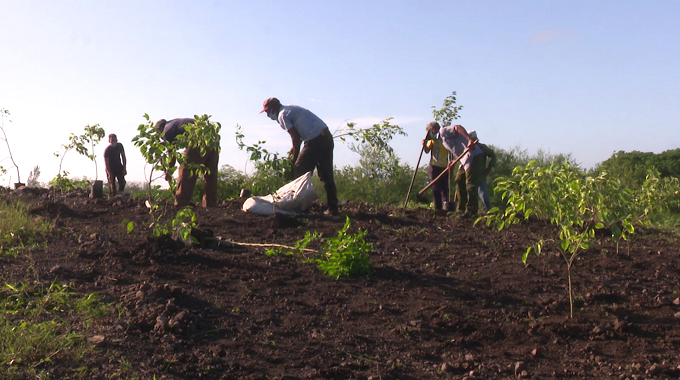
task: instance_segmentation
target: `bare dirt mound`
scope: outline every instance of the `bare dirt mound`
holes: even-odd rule
[[[553,250],[522,265],[521,255],[537,236],[552,237],[555,230],[541,222],[517,226],[501,233],[431,211],[345,203],[339,216],[326,216],[316,204],[308,215],[260,217],[242,212],[238,201],[229,201],[214,209],[196,209],[200,228],[221,244],[188,247],[167,237],[152,237],[148,212],[134,199],[90,200],[76,196],[59,203],[33,203],[36,215],[59,216],[60,222],[46,248],[25,257],[3,258],[0,275],[9,282],[32,281],[73,283],[80,292],[98,292],[118,308],[92,330],[106,338],[95,354],[76,364],[43,363],[55,379],[78,377],[78,367],[89,367],[88,378],[197,379],[471,379],[526,378],[663,379],[680,378],[680,243],[649,231],[618,247],[604,236],[577,261],[574,268],[575,316],[569,319],[566,270],[563,259]],[[261,244],[293,245],[308,231],[318,231],[325,237],[335,237],[349,216],[352,231],[367,230],[366,240],[373,245],[371,274],[336,280],[295,256],[267,256]],[[123,221],[134,221],[135,228],[129,233]]]
[[[84,218],[88,216],[74,210],[62,203],[48,201],[31,208],[28,212],[32,215],[36,215],[47,216],[53,218],[60,216],[68,218]]]

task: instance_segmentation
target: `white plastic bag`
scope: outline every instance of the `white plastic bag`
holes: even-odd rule
[[[255,196],[247,199],[242,206],[243,211],[265,216],[279,213],[288,215],[291,214],[295,215],[308,209],[318,197],[314,189],[311,179],[312,171],[311,171],[278,189],[275,193],[265,196]]]

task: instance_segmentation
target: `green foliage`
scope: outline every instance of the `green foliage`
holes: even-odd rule
[[[229,165],[224,165],[219,169],[217,181],[218,185],[217,194],[218,199],[223,200],[238,198],[240,194],[240,190],[248,186],[249,179],[246,175]],[[192,195],[192,201],[197,203],[201,202],[203,195],[204,183],[200,180],[197,182]]]
[[[585,196],[592,188],[593,180],[583,181],[581,174],[567,163],[560,166],[553,164],[546,168],[535,165],[533,161],[523,167],[516,167],[511,178],[499,180],[495,191],[501,192],[507,201],[507,207],[504,213],[495,208],[478,220],[486,219],[487,225],[494,224],[499,231],[519,222],[520,218],[529,219],[532,215],[540,219],[548,219],[559,228],[559,236],[557,245],[567,265],[569,288],[570,310],[573,318],[573,294],[571,286],[571,267],[578,254],[589,247],[590,240],[594,235],[595,228],[602,228],[601,224],[592,223],[594,210],[589,208]],[[535,250],[536,254],[540,254],[545,243],[542,239],[527,249],[522,258],[525,263],[531,250]]]
[[[387,203],[395,205],[402,203],[413,175],[413,168],[406,164],[402,164],[397,156],[384,150],[375,150],[367,145],[357,146],[355,150],[360,156],[358,166],[347,165],[340,170],[336,170],[334,176],[339,199],[375,204],[382,204]],[[414,186],[416,190],[424,187],[429,181],[427,169],[421,168],[417,174]],[[315,185],[323,198],[323,187]],[[427,197],[431,198],[431,192],[427,192]]]
[[[165,217],[164,213],[160,212],[161,206],[153,204],[151,214],[153,220],[149,227],[153,229],[154,236],[158,237],[172,234],[175,239],[184,241],[188,245],[193,243],[197,243],[196,239],[191,235],[192,230],[198,226],[196,213],[189,206],[178,210],[173,219],[168,222]],[[121,223],[124,225],[128,232],[134,231],[134,223],[124,219]]]
[[[560,164],[553,163],[546,167],[542,167],[531,161],[526,166],[514,168],[511,178],[499,178],[495,191],[500,193],[507,202],[507,206],[504,212],[495,207],[486,216],[479,218],[477,222],[485,220],[487,225],[493,224],[499,231],[524,219],[535,218],[548,221],[557,227],[557,237],[546,241],[542,239],[528,248],[522,257],[523,263],[527,262],[529,253],[533,250],[536,254],[540,254],[545,244],[554,242],[567,265],[571,313],[573,317],[573,302],[571,286],[571,269],[574,261],[580,253],[590,247],[596,229],[609,228],[614,240],[625,239],[634,232],[634,223],[646,223],[647,217],[657,195],[651,184],[655,182],[653,174],[649,177],[648,190],[636,193],[622,187],[619,181],[604,173],[597,177],[584,176],[580,170],[567,162]]]
[[[51,223],[40,218],[31,216],[26,207],[20,204],[9,204],[4,202],[0,202],[0,253],[14,252],[13,248],[19,247],[20,248],[29,247],[35,244],[43,238],[49,231],[51,227]]]
[[[134,230],[135,226],[134,221],[131,221],[127,219],[126,219],[121,222],[121,223],[126,229],[128,233],[132,232]]]
[[[620,151],[615,153],[608,159],[597,165],[589,174],[595,176],[602,172],[608,172],[614,177],[620,180],[624,187],[637,188],[642,185],[646,178],[648,170],[651,169],[658,171],[661,178],[671,177],[680,178],[680,148],[672,150],[668,150],[658,154],[636,151],[628,152]]]
[[[146,123],[138,125],[138,133],[132,140],[135,146],[139,148],[146,161],[152,166],[148,184],[148,204],[152,221],[150,225],[156,237],[174,232],[176,236],[187,242],[191,242],[190,236],[192,228],[196,226],[194,212],[189,209],[180,209],[170,224],[163,222],[164,216],[160,207],[156,202],[167,199],[167,193],[161,190],[159,186],[152,187],[153,177],[153,171],[158,170],[165,173],[173,198],[177,188],[177,183],[173,175],[176,170],[175,162],[183,165],[191,171],[191,175],[202,176],[209,173],[209,169],[205,165],[187,161],[181,150],[189,148],[198,148],[201,155],[205,155],[208,150],[220,150],[220,123],[210,121],[210,115],[194,116],[194,123],[183,126],[184,132],[176,137],[173,142],[168,142],[163,139],[163,132],[156,129],[148,114],[145,114]]]
[[[389,122],[394,118],[390,117],[380,123],[368,128],[357,129],[356,123],[348,123],[346,128],[333,137],[338,138],[343,142],[347,142],[347,137],[351,137],[359,145],[351,144],[349,149],[356,152],[360,147],[369,147],[373,150],[379,150],[387,153],[393,156],[394,150],[389,144],[390,140],[396,135],[408,136],[399,125],[393,125]]]
[[[639,219],[648,221],[650,225],[661,228],[678,229],[680,225],[680,179],[676,177],[662,177],[662,173],[650,168],[641,187],[634,190],[634,201],[631,213]]]
[[[366,275],[370,273],[371,263],[369,253],[375,248],[369,243],[365,242],[364,237],[368,231],[360,230],[355,234],[349,234],[350,220],[347,216],[346,222],[342,230],[338,232],[337,238],[328,238],[322,247],[326,253],[322,258],[313,258],[304,261],[317,263],[322,272],[337,279],[355,274]]]
[[[292,250],[281,247],[270,248],[264,252],[267,256],[290,255],[299,255],[303,251],[308,248],[309,244],[321,237],[321,234],[317,232],[312,233],[307,230],[303,239],[297,241]]]
[[[170,165],[178,154],[172,146],[168,146],[163,139],[163,133],[156,129],[148,114],[144,114],[144,118],[146,119],[146,123],[138,125],[138,134],[132,140],[133,144],[139,148],[142,155],[145,159],[147,163],[152,165],[152,170],[149,179],[150,184],[152,181],[154,169],[172,175],[176,169]],[[171,185],[172,192],[174,195],[174,181]]]
[[[402,202],[406,190],[410,184],[414,169],[406,164],[401,164],[389,143],[395,135],[408,135],[397,125],[393,125],[389,122],[394,118],[389,118],[367,129],[357,129],[353,123],[349,123],[347,128],[339,135],[335,137],[345,141],[348,135],[355,141],[349,145],[350,150],[360,155],[358,166],[346,166],[339,170],[335,170],[334,177],[340,199],[375,204],[381,204],[385,203],[398,204]],[[428,179],[426,171],[420,170],[415,186],[426,186]],[[324,197],[323,186],[314,185]],[[392,188],[397,191],[385,191]]]
[[[84,133],[80,135],[76,135],[72,133],[69,137],[69,142],[62,145],[63,152],[61,153],[57,152],[53,154],[57,157],[61,157],[58,173],[62,173],[62,166],[65,155],[71,150],[75,149],[80,154],[94,162],[96,175],[94,179],[98,179],[98,168],[96,160],[96,155],[93,147],[100,142],[105,135],[105,130],[98,125],[100,124],[95,124],[91,126],[87,124],[84,128]],[[69,173],[64,172],[63,176],[67,176]]]
[[[174,233],[174,238],[184,241],[186,245],[192,244],[196,244],[197,240],[191,234],[193,229],[198,226],[196,214],[194,212],[190,207],[185,207],[177,212],[176,216],[171,222],[171,227]]]
[[[342,179],[342,173],[335,172],[335,181],[341,198],[351,200],[353,195],[362,196],[364,192],[364,186],[368,181],[364,181],[359,185],[352,185],[355,177],[370,177],[379,172],[383,179],[385,173],[394,175],[392,180],[401,184],[404,170],[412,173],[408,166],[402,167],[388,142],[396,135],[406,135],[402,128],[389,122],[394,118],[389,118],[371,127],[360,129],[353,123],[348,123],[346,128],[333,137],[346,142],[348,137],[355,142],[350,145],[351,150],[367,157],[364,161],[370,161],[371,167],[367,169],[374,172],[365,174],[365,170],[355,174],[348,166],[346,175],[347,183]],[[236,138],[237,144],[241,150],[245,149],[249,153],[256,170],[245,182],[249,185],[254,194],[271,194],[291,180],[293,162],[290,158],[281,156],[264,148],[265,141],[260,141],[252,145],[246,145],[243,141],[244,135],[241,125],[236,125]],[[370,187],[376,190],[369,190],[376,194],[383,192],[384,187],[377,192],[378,187],[385,184],[373,180]],[[347,194],[342,194],[343,189],[351,187],[357,193]],[[391,193],[388,200],[397,202],[397,198]],[[364,198],[356,198],[367,203],[372,200]],[[316,185],[318,191],[323,192],[323,187]],[[388,162],[380,162],[384,158],[388,158]]]
[[[101,296],[95,293],[79,296],[70,285],[60,285],[53,283],[46,287],[39,285],[14,285],[6,284],[0,291],[0,364],[0,377],[6,379],[43,378],[36,369],[42,364],[54,361],[62,363],[79,360],[87,353],[93,351],[83,338],[92,319],[107,315],[106,305],[100,302]]]
[[[177,136],[172,143],[164,141],[162,132],[156,129],[148,114],[145,114],[146,123],[138,125],[138,133],[132,140],[135,146],[139,148],[147,163],[152,165],[152,170],[149,179],[150,184],[153,180],[153,169],[165,173],[172,194],[176,193],[177,184],[174,175],[177,169],[175,163],[185,166],[191,170],[192,175],[201,176],[210,172],[206,165],[187,162],[186,158],[180,151],[187,148],[199,148],[202,155],[206,153],[208,149],[220,149],[220,135],[221,123],[209,121],[210,115],[194,116],[195,122],[184,127],[185,132]]]
[[[217,190],[218,199],[223,199],[223,200],[236,198],[240,195],[240,191],[245,185],[248,179],[246,175],[229,165],[223,165],[218,172],[218,192]]]
[[[68,177],[69,173],[63,170],[62,174],[58,174],[49,182],[49,186],[53,189],[58,192],[63,193],[75,190],[87,190],[91,184],[86,177],[82,179],[71,179]]]
[[[269,194],[273,193],[292,179],[293,162],[291,157],[280,156],[279,153],[271,152],[264,148],[265,141],[259,141],[252,145],[246,145],[243,141],[244,136],[242,127],[236,124],[236,143],[240,150],[245,150],[249,155],[249,159],[253,164],[255,168],[255,172],[247,181],[253,194]]]
[[[495,167],[487,178],[488,189],[492,204],[502,209],[505,209],[505,201],[502,197],[502,193],[493,191],[494,185],[498,178],[511,177],[514,169],[520,166],[525,166],[532,160],[537,167],[546,167],[552,164],[560,165],[566,163],[573,167],[577,166],[575,159],[569,154],[552,154],[539,148],[536,153],[532,155],[527,150],[517,146],[511,148],[507,150],[491,145],[489,145],[495,152],[497,159]]]
[[[147,184],[139,185],[135,185],[134,183],[130,185],[126,185],[126,191],[130,191],[132,197],[137,198],[146,198],[151,200],[151,202],[156,203],[160,202],[163,203],[169,203],[174,201],[174,197],[169,189],[164,189],[159,185],[150,186]]]
[[[350,227],[350,220],[348,216],[343,229],[339,231],[337,238],[328,238],[322,245],[322,250],[321,255],[303,259],[302,262],[307,263],[315,263],[326,274],[337,278],[350,276],[354,274],[365,275],[370,274],[371,263],[369,254],[374,248],[372,244],[365,242],[364,237],[368,231],[359,230],[356,234],[347,233]],[[265,252],[269,256],[284,255],[301,256],[303,251],[309,251],[308,246],[314,241],[323,236],[317,232],[312,233],[307,231],[303,239],[297,241],[293,249],[288,249],[284,247],[278,247],[269,249]]]
[[[452,121],[459,118],[458,112],[464,107],[462,106],[455,106],[456,102],[456,91],[453,91],[451,95],[446,98],[443,103],[442,108],[438,110],[435,106],[431,106],[434,120],[443,126],[451,125]]]

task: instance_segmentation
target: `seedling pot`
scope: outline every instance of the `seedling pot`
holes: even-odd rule
[[[101,180],[96,180],[91,182],[91,189],[90,198],[102,198],[103,196],[103,181]]]
[[[249,198],[251,195],[251,191],[247,189],[241,189],[240,196],[242,198]]]

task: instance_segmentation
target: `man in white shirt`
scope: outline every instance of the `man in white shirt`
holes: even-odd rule
[[[447,150],[452,153],[454,157],[462,156],[459,162],[459,169],[455,179],[458,197],[457,204],[457,210],[462,213],[462,217],[469,218],[477,214],[478,210],[478,198],[477,185],[483,178],[485,158],[480,148],[476,145],[477,141],[471,138],[465,129],[460,125],[440,127],[440,135]],[[439,124],[435,122],[431,122],[428,126],[432,125]],[[462,155],[468,147],[469,151]],[[449,166],[452,166],[453,162],[452,160]]]
[[[338,206],[337,191],[333,174],[333,157],[334,143],[333,138],[327,126],[321,119],[305,108],[293,105],[282,105],[277,98],[269,98],[264,103],[262,112],[266,112],[269,118],[278,122],[282,128],[290,134],[293,146],[290,154],[293,161],[293,177],[297,178],[316,168],[320,179],[324,184],[327,195],[328,208],[324,214],[338,215]],[[303,141],[305,145],[300,149]]]

